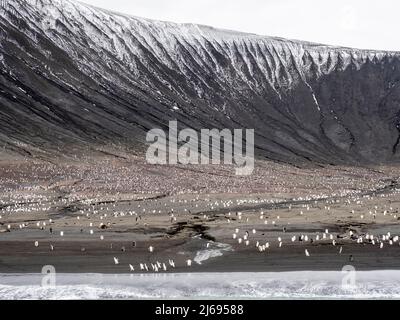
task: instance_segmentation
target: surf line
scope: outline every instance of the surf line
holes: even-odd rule
[[[176,306],[170,307],[163,304],[160,306],[156,307],[155,314],[158,315],[178,315],[183,317],[185,319],[188,314],[190,307],[178,307]]]

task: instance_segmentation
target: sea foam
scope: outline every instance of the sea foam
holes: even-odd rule
[[[41,287],[42,274],[0,274],[0,299],[158,299],[247,299],[251,298],[264,299],[287,299],[291,298],[300,299],[314,298],[325,299],[357,299],[400,298],[400,271],[373,271],[357,272],[354,288],[346,288],[342,286],[343,276],[342,272],[325,272],[304,271],[300,272],[232,273],[192,273],[170,274],[120,274],[116,275],[104,274],[57,274],[55,287]]]

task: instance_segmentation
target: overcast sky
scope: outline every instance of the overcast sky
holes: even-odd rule
[[[314,0],[110,0],[80,0],[86,3],[120,12],[142,17],[177,22],[187,22],[203,24],[217,27],[266,35],[277,36],[294,39],[305,40],[328,44],[370,49],[380,49],[400,51],[400,37],[397,33],[400,29],[400,0],[334,0],[330,1]]]

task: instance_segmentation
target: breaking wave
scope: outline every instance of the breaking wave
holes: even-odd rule
[[[120,274],[116,275],[94,274],[57,274],[55,287],[41,287],[42,275],[38,274],[0,274],[0,299],[152,299],[156,298],[171,299],[240,299],[252,298],[265,299],[286,299],[290,298],[301,299],[313,298],[326,299],[355,299],[400,298],[400,271],[375,271],[357,272],[354,287],[342,287],[343,274],[339,272],[323,272],[301,271],[303,272],[241,273],[203,273],[161,274]]]

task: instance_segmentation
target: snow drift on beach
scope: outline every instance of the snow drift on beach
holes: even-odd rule
[[[194,261],[198,264],[202,264],[202,262],[212,258],[218,257],[223,255],[224,252],[233,250],[231,246],[228,244],[210,242],[212,243],[209,243],[210,248],[203,250],[198,251],[195,256]]]
[[[305,271],[301,272],[263,273],[222,273],[148,274],[144,275],[136,274],[107,275],[101,274],[57,274],[56,287],[41,287],[42,274],[0,274],[0,299],[144,299],[161,298],[170,299],[179,298],[204,299],[267,298],[280,299],[295,298],[299,299],[308,298],[338,299],[343,298],[351,299],[358,298],[372,299],[381,298],[400,298],[400,271],[376,271],[356,272],[355,288],[346,288],[342,286],[343,272],[322,272]]]

